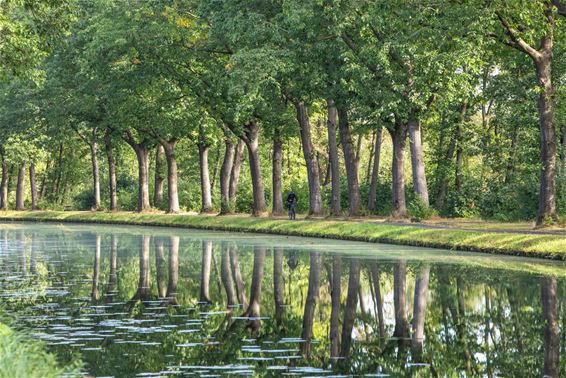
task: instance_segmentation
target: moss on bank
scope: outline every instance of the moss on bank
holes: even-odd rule
[[[471,231],[455,229],[424,228],[408,225],[396,225],[384,223],[329,220],[306,220],[294,221],[266,218],[256,218],[244,216],[221,216],[171,215],[159,213],[141,213],[119,212],[115,213],[71,211],[67,212],[47,211],[35,211],[33,212],[8,212],[0,213],[0,220],[96,223],[178,227],[242,232],[269,233],[273,234],[327,238],[417,246],[524,256],[566,260],[566,238],[562,235]]]
[[[15,331],[5,324],[0,322],[0,378],[12,378],[16,377],[39,378],[46,378],[66,376],[71,377],[80,377],[79,363],[76,363],[66,367],[61,367],[53,354],[46,352],[43,343],[33,340],[17,331]]]

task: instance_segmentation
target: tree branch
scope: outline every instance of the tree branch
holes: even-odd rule
[[[530,56],[535,60],[540,59],[541,55],[539,51],[535,49],[522,39],[518,34],[517,29],[516,31],[498,11],[496,14],[505,31],[517,47],[524,52]]]

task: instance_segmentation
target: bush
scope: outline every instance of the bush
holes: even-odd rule
[[[430,218],[436,215],[436,211],[431,207],[425,204],[421,198],[414,198],[409,204],[407,209],[408,213],[411,218],[411,221],[415,222],[419,222]]]

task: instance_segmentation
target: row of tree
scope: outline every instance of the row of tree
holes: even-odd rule
[[[82,141],[89,151],[92,176],[92,209],[102,209],[100,145],[105,149],[109,210],[118,210],[119,172],[116,156],[126,143],[135,155],[138,169],[137,211],[151,208],[150,171],[154,167],[153,206],[163,205],[170,214],[181,211],[178,158],[179,144],[190,143],[183,153],[198,152],[200,211],[233,212],[240,172],[247,151],[253,214],[283,213],[284,152],[303,152],[298,177],[307,179],[308,215],[341,215],[345,206],[351,216],[386,208],[393,217],[407,217],[405,166],[410,166],[413,204],[423,209],[433,206],[440,211],[460,216],[492,196],[485,208],[500,206],[525,192],[528,204],[538,197],[536,224],[556,221],[563,196],[557,189],[566,169],[566,157],[557,162],[566,145],[566,126],[557,131],[556,120],[563,120],[560,80],[566,70],[555,56],[562,53],[565,6],[558,0],[488,2],[420,1],[329,2],[309,1],[129,1],[78,1],[47,3],[36,9],[17,4],[6,10],[16,24],[19,13],[30,14],[37,25],[44,25],[61,12],[67,16],[52,30],[66,30],[55,36],[37,32],[24,34],[38,47],[30,54],[40,60],[38,74],[29,76],[19,60],[1,64],[6,75],[0,95],[1,152],[3,160],[0,207],[7,208],[10,172],[17,174],[16,209],[24,209],[26,162],[29,166],[32,206],[49,194],[66,197],[76,187],[84,186],[84,170],[62,184],[76,165],[62,163],[82,157],[71,140]],[[383,189],[382,154],[390,154],[390,194],[379,196]],[[216,158],[211,176],[209,165],[210,150],[223,151],[223,159]],[[271,175],[270,207],[266,199],[265,175]],[[36,188],[36,165],[42,168],[41,188]],[[382,143],[384,129],[391,135],[391,144]],[[215,181],[219,183],[219,200],[213,202]],[[362,177],[361,161],[368,162],[365,182]],[[520,217],[533,217],[535,212],[528,208]],[[1,51],[21,58],[24,52]],[[163,193],[166,167],[166,197]],[[389,207],[381,204],[389,196]],[[273,161],[268,171],[265,160]],[[538,105],[538,133],[535,127]]]

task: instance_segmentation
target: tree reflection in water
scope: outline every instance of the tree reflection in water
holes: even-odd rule
[[[395,376],[559,376],[566,371],[560,357],[562,332],[559,325],[564,323],[564,279],[469,265],[463,260],[450,265],[407,258],[380,260],[369,257],[354,257],[330,251],[288,248],[278,243],[244,242],[216,237],[207,239],[204,234],[185,236],[137,232],[115,234],[107,230],[70,232],[46,226],[35,231],[24,227],[2,230],[0,248],[0,302],[5,310],[22,320],[64,360],[80,352],[90,375],[109,375],[169,372],[203,374],[234,372],[235,367],[259,375],[278,375],[282,372],[301,375],[314,375],[383,373]]]

